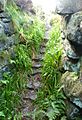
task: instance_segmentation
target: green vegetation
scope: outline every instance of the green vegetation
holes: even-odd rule
[[[62,48],[60,34],[60,21],[59,23],[56,19],[55,21],[52,28],[50,35],[50,39],[47,44],[46,51],[44,58],[43,66],[42,70],[43,74],[42,73],[43,80],[43,84],[42,89],[38,91],[38,97],[36,101],[37,106],[38,106],[36,110],[34,111],[33,115],[33,119],[36,120],[59,120],[64,118],[65,112],[65,104],[64,102],[65,98],[61,90],[62,88],[60,83],[61,75],[60,69],[61,65],[61,62]]]
[[[11,6],[13,5],[9,5],[7,9],[7,10],[12,17],[12,21],[16,32],[17,32],[17,36],[18,36],[20,40],[19,42],[27,45],[30,49],[31,50],[36,52],[39,47],[40,43],[43,39],[45,29],[44,24],[45,23],[41,21],[39,17],[35,16],[31,16],[31,17],[26,14],[26,13],[20,11],[22,10],[18,9],[19,8],[15,5]]]
[[[10,4],[9,6],[8,4],[7,10],[9,14],[11,17],[14,28],[17,41],[19,44],[15,46],[14,47],[14,51],[15,55],[14,58],[10,58],[10,63],[13,67],[14,64],[14,68],[12,71],[11,69],[12,75],[10,75],[7,73],[4,74],[3,78],[4,79],[0,81],[0,120],[12,120],[10,119],[17,120],[21,120],[20,105],[21,107],[21,91],[23,91],[25,87],[25,83],[27,82],[28,76],[30,75],[32,68],[31,70],[32,62],[32,58],[38,51],[38,50],[40,43],[43,39],[45,29],[44,28],[44,22],[41,21],[39,17],[30,16],[23,12],[14,4]]]
[[[24,89],[26,81],[25,80],[25,74],[23,70],[23,72],[21,71],[17,73],[14,72],[14,76],[13,74],[11,78],[6,72],[4,75],[4,79],[0,81],[0,119],[3,120],[7,120],[5,119],[9,120],[13,119],[16,114],[18,115],[20,113],[18,113],[20,108],[21,102],[20,104],[20,99],[21,91]]]
[[[15,55],[14,58],[9,58],[10,64],[15,67],[14,68],[11,72],[12,74],[10,75],[6,72],[3,76],[3,80],[0,81],[0,120],[21,120],[21,112],[20,108],[21,104],[21,91],[25,90],[25,86],[28,78],[31,73],[32,69],[32,59],[37,53],[44,36],[45,30],[44,26],[44,22],[41,21],[39,17],[33,16],[32,15],[31,17],[21,10],[14,3],[7,6],[7,10],[9,14],[11,17],[15,32],[16,38],[18,44],[13,47]],[[53,26],[50,35],[50,39],[47,43],[46,52],[44,58],[42,72],[42,87],[38,92],[38,97],[35,102],[36,106],[36,108],[33,113],[30,114],[33,116],[33,120],[61,120],[65,119],[65,104],[64,102],[65,98],[61,90],[62,88],[60,83],[61,75],[62,75],[60,71],[61,66],[61,62],[62,48],[60,36],[60,22],[57,20],[53,21],[52,20]]]
[[[28,50],[25,45],[21,45],[23,44],[16,46],[15,51],[16,55],[15,56],[14,61],[10,60],[15,63],[16,67],[16,69],[19,69],[17,70],[22,69],[24,70],[24,68],[27,72],[28,73],[32,72],[31,71],[32,63],[31,62],[31,58],[29,57]]]

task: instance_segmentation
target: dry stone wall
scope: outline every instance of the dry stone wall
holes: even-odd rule
[[[14,56],[14,50],[13,49],[14,47],[17,43],[16,44],[17,40],[16,42],[15,32],[14,31],[12,22],[11,18],[5,10],[6,2],[6,0],[0,0],[0,79],[4,79],[2,77],[5,72],[8,72],[10,75],[10,70],[11,66],[9,62],[10,58]]]
[[[15,57],[15,55],[14,48],[19,44],[18,40],[19,41],[17,37],[16,39],[16,34],[14,28],[11,16],[10,16],[6,10],[6,5],[9,4],[13,4],[14,1],[19,8],[20,6],[20,9],[24,11],[30,15],[35,14],[35,12],[33,8],[33,5],[31,0],[0,0],[0,80],[4,79],[3,78],[3,74],[7,72],[7,73],[11,75],[11,69],[16,68],[12,66],[14,65],[12,64],[10,64],[10,59]]]

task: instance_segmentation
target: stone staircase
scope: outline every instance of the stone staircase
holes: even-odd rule
[[[41,70],[43,66],[42,63],[46,48],[46,44],[49,39],[48,33],[50,32],[48,30],[47,32],[46,30],[44,39],[40,46],[39,52],[32,60],[33,65],[32,66],[32,73],[29,80],[28,80],[26,88],[27,88],[24,94],[22,99],[23,101],[22,107],[23,105],[22,112],[22,120],[33,120],[31,116],[29,117],[27,117],[27,114],[33,112],[35,108],[34,104],[33,106],[33,101],[36,100],[37,96],[37,91],[41,88],[42,84],[41,81],[42,77],[41,79],[42,70]]]

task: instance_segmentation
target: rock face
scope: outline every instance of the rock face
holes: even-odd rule
[[[14,29],[12,28],[14,28],[12,23],[11,18],[6,12],[5,10],[5,6],[7,1],[5,0],[0,0],[0,80],[4,78],[2,77],[5,72],[9,72],[7,73],[11,74],[10,69],[11,67],[9,66],[11,66],[9,62],[9,59],[12,58],[10,57],[14,55],[14,47],[17,43],[17,41],[14,33]]]
[[[62,18],[62,36],[64,47],[64,65],[63,65],[66,72],[64,73],[62,77],[61,82],[63,86],[63,90],[65,95],[66,95],[67,99],[68,102],[66,103],[68,107],[67,110],[67,115],[69,120],[78,120],[80,115],[82,120],[82,0],[58,0],[57,8],[56,10],[58,14],[63,15]]]
[[[82,11],[78,12],[72,15],[67,25],[67,32],[66,30],[67,35],[66,35],[68,39],[69,40],[70,40],[77,43],[78,44],[82,44],[82,28],[81,24],[82,18]]]
[[[5,7],[7,0],[0,0],[0,12],[4,11],[5,9]]]
[[[15,0],[16,4],[23,10],[28,13],[31,12],[29,13],[35,14],[35,12],[33,8],[33,4],[31,0]]]
[[[67,113],[69,120],[76,120],[77,117],[81,116],[82,119],[82,81],[79,79],[78,74],[77,74],[74,72],[69,72],[67,71],[62,77],[61,81],[63,85],[63,90],[69,102],[67,104],[68,108],[67,109]]]
[[[74,72],[69,72],[67,71],[62,77],[62,82],[64,86],[63,89],[67,97],[77,97],[75,98],[79,97],[81,100],[82,98],[80,98],[82,93],[82,83],[78,77],[78,75]]]
[[[59,14],[71,14],[79,11],[82,10],[82,0],[58,0],[57,3],[56,12]]]

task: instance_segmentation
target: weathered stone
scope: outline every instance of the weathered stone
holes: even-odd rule
[[[34,69],[32,74],[30,75],[34,76],[38,74],[42,74],[42,71],[40,69],[36,70],[38,69]]]
[[[14,31],[12,22],[7,23],[9,22],[3,22],[4,31],[6,35],[10,36],[15,33],[14,32]]]
[[[46,42],[50,39],[49,32],[50,31],[46,31],[45,34],[44,39]]]
[[[81,97],[82,91],[82,82],[79,80],[78,75],[77,73],[73,72],[69,72],[67,71],[64,75],[63,73],[62,79],[63,80],[61,80],[64,86],[63,89],[66,95],[66,96],[70,97],[74,96],[74,97],[82,99]]]
[[[0,69],[7,64],[8,64],[8,61],[6,57],[5,59],[2,57],[0,57]]]
[[[11,35],[9,38],[8,36],[5,42],[5,46],[7,47],[4,48],[8,48],[14,46],[12,45],[17,45],[19,43],[17,39],[16,38],[15,34]]]
[[[68,58],[76,60],[80,58],[81,57],[77,55],[71,47],[71,46],[66,38],[63,42],[63,46],[64,50],[63,52],[63,56],[66,56],[66,54]]]
[[[61,81],[63,86],[63,90],[66,96],[69,101],[69,103],[65,103],[69,106],[67,109],[67,115],[69,119],[70,120],[70,119],[73,120],[71,119],[78,120],[74,118],[79,118],[80,114],[82,119],[82,82],[78,76],[80,76],[75,72],[69,72],[67,71],[62,77]],[[71,103],[71,107],[70,105]]]
[[[0,17],[1,19],[8,18],[9,20],[10,17],[6,11],[1,13],[0,12]]]
[[[29,80],[27,86],[28,89],[34,90],[38,90],[41,86],[41,84],[39,80]]]
[[[64,50],[63,53],[65,57],[66,55],[70,58],[75,60],[80,58],[81,57],[77,55],[71,47],[71,46],[68,40],[66,39],[61,42],[63,42],[63,46]]]
[[[32,80],[29,80],[27,84],[27,88],[30,89],[34,89],[33,82]]]
[[[0,51],[11,49],[9,48],[11,47],[18,44],[18,40],[16,38],[14,34],[12,36],[8,37],[7,36],[5,41],[0,41]]]
[[[2,67],[7,65],[9,62],[8,62],[10,57],[10,53],[6,50],[1,52],[0,53],[0,68],[2,68]]]
[[[2,14],[3,17],[1,18],[0,25],[0,39],[4,39],[2,38],[5,37],[5,34],[9,36],[13,34],[14,33],[14,29],[13,24],[11,20],[10,16],[8,16],[4,17],[6,16]],[[2,36],[2,37],[1,38],[1,36]]]
[[[72,15],[67,25],[67,29],[65,33],[67,37],[68,40],[74,42],[79,43],[77,44],[82,44],[82,29],[80,25],[82,20],[82,11],[78,12]]]
[[[4,27],[2,22],[0,20],[0,41],[6,40],[6,36],[4,32]]]
[[[40,54],[45,54],[45,48],[43,47],[44,48],[40,48]]]
[[[82,118],[82,66],[82,61],[81,63],[80,58],[82,55],[82,0],[58,0],[57,9],[56,9],[59,14],[63,15],[62,18],[62,29],[63,37],[64,51],[63,58],[64,56],[63,62],[64,60],[64,65],[63,63],[64,68],[67,72],[63,74],[61,81],[63,86],[63,90],[66,96],[69,103],[66,104],[70,107],[69,108],[67,114],[68,119],[71,120],[80,120],[80,117],[79,117],[81,114],[81,120]],[[72,72],[69,72],[70,71]]]
[[[59,14],[69,14],[77,12],[81,10],[82,10],[82,0],[57,0],[56,12]]]
[[[39,54],[36,58],[32,58],[32,60],[36,62],[43,61],[43,59]]]
[[[41,81],[41,74],[35,74],[37,75],[33,76],[35,81]]]
[[[66,59],[65,61],[65,58],[63,64],[64,70],[69,71],[73,72],[71,71],[76,72],[78,72],[80,69],[80,61],[79,61],[76,63],[71,62],[68,58],[68,60]]]
[[[80,57],[74,52],[69,43],[66,38],[64,41],[63,39],[63,48],[64,48],[62,57],[62,61],[64,69],[65,70],[76,72],[78,72],[80,69],[80,60],[79,62]]]
[[[80,108],[82,109],[82,100],[78,98],[72,98],[74,99],[71,98],[74,104]]]
[[[78,108],[72,103],[71,103],[68,101],[66,101],[67,106],[67,110],[66,111],[68,120],[78,120],[77,117],[80,116],[80,112]]]
[[[4,11],[5,9],[6,4],[7,0],[0,0],[0,12]]]
[[[2,22],[7,23],[11,22],[11,18],[9,17],[7,18],[2,18]]]
[[[67,54],[68,57],[74,60],[81,58],[71,49],[69,50],[68,50],[66,54]]]
[[[2,68],[6,67],[5,66],[10,68],[11,69],[13,68],[13,64],[11,60],[9,60],[15,58],[14,46],[13,48],[12,46],[9,50],[5,50],[1,52],[0,53],[0,70],[1,68],[0,72],[4,73],[2,71],[4,70]],[[11,71],[12,70],[10,70],[10,71]]]
[[[9,62],[11,57],[12,57],[12,52],[13,54],[14,50],[12,46],[16,44],[17,42],[16,43],[16,39],[15,35],[13,35],[9,37],[8,36],[9,34],[10,36],[13,30],[12,22],[10,16],[5,12],[1,12],[5,10],[5,7],[7,0],[0,0],[0,80],[4,79],[3,78],[3,74],[7,72],[10,76],[11,74],[11,69],[10,71],[11,67],[11,66]]]
[[[28,13],[31,12],[29,13],[35,14],[35,12],[33,8],[33,5],[32,0],[15,0],[16,4],[23,10]]]
[[[0,16],[1,20],[2,18],[6,18],[9,17],[8,13],[6,12],[2,12],[1,14],[0,12]]]
[[[67,40],[69,40],[70,47],[72,48],[76,55],[77,53],[77,56],[82,56],[82,51],[81,53],[82,49],[82,26],[81,25],[82,21],[81,23],[82,19],[82,11],[78,12],[70,16],[70,18],[63,17],[62,21],[63,23],[62,24],[62,28],[64,36]],[[65,45],[64,43],[65,47],[67,43],[68,46],[67,42]],[[67,46],[66,48],[68,48]]]
[[[34,80],[33,83],[35,89],[38,90],[41,86],[41,85],[40,81],[38,81]]]
[[[3,76],[5,72],[6,73],[10,76],[12,75],[10,68],[8,65],[6,65],[1,68],[0,69],[0,80],[3,80]]]
[[[0,51],[4,50],[4,46],[5,42],[4,41],[0,41]]]
[[[39,64],[35,64],[31,67],[37,69],[42,67],[42,65],[38,63]]]
[[[26,93],[24,98],[22,99],[26,100],[30,99],[31,100],[35,100],[37,97],[37,93],[33,90],[28,90],[27,93]]]

